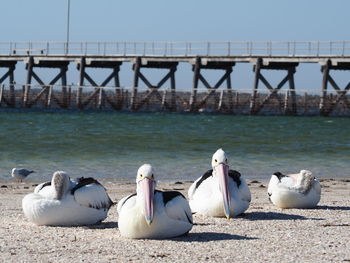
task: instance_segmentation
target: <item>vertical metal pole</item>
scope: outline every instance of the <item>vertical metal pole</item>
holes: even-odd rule
[[[67,9],[67,23],[66,38],[66,54],[68,54],[69,48],[69,39],[70,31],[69,33],[70,27],[70,0],[68,0],[67,3],[68,4]]]

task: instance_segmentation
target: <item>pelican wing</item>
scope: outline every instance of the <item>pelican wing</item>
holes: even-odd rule
[[[132,194],[123,198],[118,202],[117,209],[118,214],[120,214],[122,209],[123,206],[124,208],[124,205],[129,206],[129,205],[133,206],[135,204],[136,200],[136,193],[135,193],[133,194]]]
[[[34,192],[34,193],[38,193],[44,189],[45,187],[50,186],[51,186],[51,181],[47,181],[49,182],[45,182],[40,184],[35,187]]]
[[[206,179],[213,175],[212,174],[213,170],[209,170],[202,176],[197,179],[190,187],[188,191],[188,195],[190,200],[192,200],[195,192],[205,179]]]
[[[232,178],[233,180],[237,185],[238,188],[241,184],[241,175],[238,171],[234,170],[229,170],[228,175],[228,176]]]
[[[105,188],[96,180],[92,178],[85,178],[83,177],[78,179],[78,184],[71,189],[71,193],[74,197],[77,203],[84,206],[97,209],[108,209],[114,204],[108,195]]]
[[[164,192],[161,192],[163,196],[163,200],[166,212],[169,217],[175,219],[175,220],[179,220],[193,224],[192,213],[189,205],[187,200],[186,199],[180,192],[174,191],[168,191]]]

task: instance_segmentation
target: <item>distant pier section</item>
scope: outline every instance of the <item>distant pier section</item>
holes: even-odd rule
[[[256,115],[263,114],[342,116],[350,116],[350,98],[348,94],[350,82],[344,87],[339,86],[331,72],[341,70],[350,72],[350,41],[314,41],[312,42],[78,42],[29,42],[0,42],[0,108],[26,108],[99,109],[112,109],[120,111],[167,111],[190,112],[219,112],[233,114],[245,114]],[[302,63],[313,63],[319,65],[322,82],[314,84],[320,87],[318,95],[312,95],[299,92],[294,82],[295,69]],[[242,92],[233,88],[235,86],[231,79],[235,66],[239,63],[249,63],[252,67],[252,90]],[[191,90],[176,89],[176,73],[179,63],[190,64],[192,77]],[[120,86],[120,69],[123,63],[129,63],[133,77],[128,89]],[[275,87],[270,82],[264,72],[285,71],[285,75]],[[24,63],[26,72],[25,83],[18,83],[14,77],[18,63]],[[146,75],[144,69],[165,72],[164,76],[155,84]],[[213,86],[209,83],[204,72],[214,70],[222,73]],[[88,72],[92,69],[99,69],[107,75],[102,82],[98,83],[94,75]],[[49,82],[38,72],[43,68],[53,76]],[[78,85],[68,85],[67,74],[76,76],[74,82]],[[140,89],[141,81],[146,88]],[[204,89],[199,88],[200,82]],[[72,63],[76,67],[69,67]],[[164,88],[166,82],[168,88]]]

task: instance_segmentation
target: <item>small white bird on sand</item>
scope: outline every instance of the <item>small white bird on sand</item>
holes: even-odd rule
[[[62,226],[85,225],[99,223],[107,217],[108,210],[113,204],[105,189],[98,181],[93,178],[86,178],[82,177],[72,182],[66,172],[58,171],[53,174],[51,182],[42,183],[35,188],[34,192],[25,196],[22,201],[22,207],[25,215],[32,223],[39,225],[50,225],[54,226],[58,225]]]
[[[229,170],[228,160],[226,154],[222,149],[218,149],[214,154],[212,158],[212,169],[208,171],[194,182],[189,189],[188,194],[189,198],[189,202],[192,212],[208,216],[219,217],[225,217],[230,218],[243,213],[247,210],[250,204],[251,198],[250,190],[246,182],[239,172],[233,170]]]
[[[293,174],[285,175],[279,172],[274,173],[271,177],[268,187],[268,193],[270,201],[275,205],[280,208],[312,208],[316,206],[320,200],[321,194],[321,187],[319,181],[314,177],[310,171],[306,170],[302,170],[297,174]]]
[[[23,182],[21,181],[26,178],[29,174],[34,173],[34,171],[25,169],[23,168],[13,168],[11,174],[11,176],[19,182]]]
[[[174,237],[186,234],[192,229],[193,224],[191,211],[187,200],[180,192],[174,191],[161,191],[155,190],[156,183],[152,166],[148,164],[144,164],[138,169],[136,181],[137,185],[136,193],[123,198],[119,201],[117,209],[119,216],[118,225],[121,235],[128,238],[136,238],[157,239]]]

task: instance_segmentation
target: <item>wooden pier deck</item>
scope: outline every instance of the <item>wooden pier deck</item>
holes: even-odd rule
[[[295,69],[302,63],[317,63],[321,70],[322,80],[316,113],[324,116],[341,114],[350,117],[350,99],[347,94],[350,88],[350,82],[343,88],[339,86],[331,74],[335,70],[350,70],[350,41],[316,41],[311,42],[174,42],[152,43],[141,42],[98,43],[65,43],[49,42],[27,43],[0,43],[0,69],[5,72],[0,74],[0,107],[21,107],[30,108],[41,102],[47,107],[72,108],[84,109],[93,104],[98,108],[110,107],[116,110],[140,111],[150,108],[150,104],[160,104],[160,110],[197,112],[215,109],[210,111],[252,115],[263,114],[270,105],[277,104],[278,114],[301,115],[300,105],[311,102],[305,94],[299,94],[294,82]],[[232,89],[231,78],[234,66],[239,63],[251,63],[253,70],[251,92],[242,94]],[[193,72],[192,88],[190,92],[176,89],[176,71],[180,62],[190,64]],[[133,79],[127,91],[120,84],[120,68],[124,62],[132,63]],[[146,68],[157,70],[162,69],[167,72],[156,85],[152,84],[142,71]],[[285,72],[285,76],[275,88],[262,73],[276,70]],[[201,72],[203,70],[214,70],[222,72],[222,76],[212,87]],[[17,63],[24,63],[26,68],[26,83],[16,84],[15,73]],[[87,71],[88,67],[106,70],[108,76],[99,84]],[[55,71],[56,76],[46,84],[36,71],[39,67]],[[76,64],[76,87],[68,86],[67,73],[71,63]],[[243,110],[237,110],[240,95],[244,100]],[[148,89],[140,92],[139,85],[141,80]],[[200,92],[198,86],[200,81],[207,90]],[[163,89],[165,82],[170,83],[170,89]],[[336,95],[329,93],[331,87]]]

